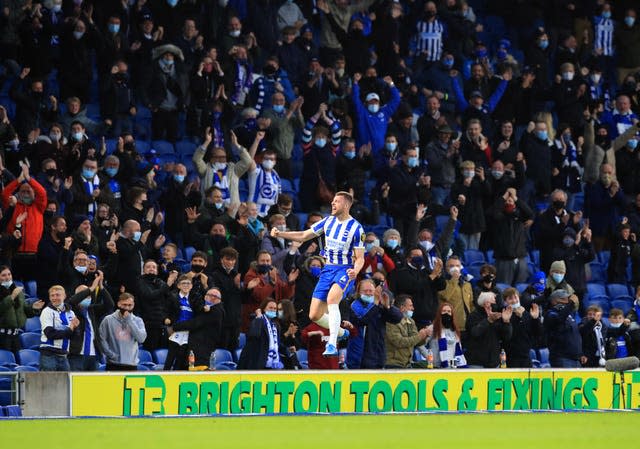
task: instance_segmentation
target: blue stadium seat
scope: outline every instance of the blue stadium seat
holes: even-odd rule
[[[530,349],[529,355],[532,363],[532,366],[535,368],[539,368],[541,363],[540,362],[538,359],[538,357],[537,353],[534,349]]]
[[[547,368],[551,366],[550,364],[549,357],[549,349],[547,348],[539,348],[537,352],[538,352],[539,355],[540,365],[541,368]]]
[[[86,106],[86,116],[96,121],[101,121],[100,108],[99,104],[91,103],[87,103]]]
[[[634,305],[634,299],[629,296],[627,298],[619,297],[613,299],[610,303],[611,308],[617,308],[622,310],[625,316],[632,309]]]
[[[296,351],[296,355],[299,362],[308,361],[308,354],[307,350],[303,349],[299,349]]]
[[[597,255],[597,260],[605,267],[607,267],[611,257],[611,252],[609,251],[600,251]]]
[[[39,370],[39,368],[35,366],[27,365],[21,365],[17,367],[16,367],[15,371],[22,372],[38,372]]]
[[[25,293],[27,297],[37,297],[37,284],[35,280],[30,280],[25,283],[24,287],[25,289]]]
[[[27,366],[25,365],[34,366],[39,366],[40,360],[40,352],[36,350],[30,349],[22,349],[18,351],[18,360],[20,365]]]
[[[468,265],[470,266],[466,266],[467,271],[474,277],[473,279],[477,281],[478,278],[479,280],[480,274],[480,266],[482,265]]]
[[[182,140],[175,143],[176,153],[182,156],[187,154],[190,158],[194,154],[197,148],[196,144],[190,141],[186,140]]]
[[[8,368],[10,367],[0,365],[0,372],[10,372],[14,370],[14,368]],[[17,363],[16,366],[18,366]]]
[[[530,259],[536,267],[539,267],[540,265],[540,251],[538,250],[532,250],[530,253]]]
[[[137,119],[151,119],[152,115],[150,109],[144,106],[137,106],[136,120]]]
[[[150,148],[149,143],[143,140],[136,140],[136,145],[135,143],[136,151],[141,154],[145,154],[149,152]]]
[[[300,178],[294,178],[293,180],[293,184],[295,191],[299,192],[300,190]]]
[[[239,335],[237,349],[241,349],[245,347],[246,343],[246,334],[241,332]]]
[[[234,362],[228,362],[224,363],[216,364],[216,370],[219,371],[228,371],[235,370],[236,366],[234,366],[235,364],[232,365],[230,364]]]
[[[309,368],[309,366],[308,361],[303,361],[305,362],[300,362],[300,364],[303,370],[308,370]]]
[[[36,333],[40,334],[41,330],[41,325],[39,317],[31,317],[26,320],[25,327],[25,331],[28,332]]]
[[[512,287],[510,284],[504,283],[496,283],[496,286],[498,290],[502,292],[504,290],[507,288],[511,288]]]
[[[478,262],[486,263],[485,257],[483,252],[478,250],[465,250],[463,260],[464,258],[464,264],[467,265],[475,264]]]
[[[436,226],[436,228],[435,233],[439,235],[444,229],[444,228],[448,222],[450,216],[446,215],[437,215],[435,218]]]
[[[515,286],[518,291],[518,292],[522,293],[528,288],[529,284],[527,283],[517,283],[516,286]]]
[[[116,151],[117,147],[118,139],[106,139],[106,147],[107,155],[111,155],[112,154]]]
[[[150,371],[151,369],[151,367],[143,364],[138,364],[137,367],[137,371]]]
[[[281,178],[280,182],[281,182],[282,193],[283,192],[287,193],[285,192],[297,193],[297,191],[292,183],[287,179]]]
[[[573,195],[573,210],[576,211],[582,211],[584,208],[584,193],[580,192],[577,193]]]
[[[4,407],[5,411],[5,415],[8,417],[18,417],[22,416],[22,411],[19,405],[8,405]]]
[[[588,284],[587,282],[587,291],[590,297],[593,296],[603,296],[607,295],[607,293],[603,284],[589,282]]]
[[[24,349],[28,349],[39,348],[41,341],[41,334],[36,332],[25,332],[19,335],[21,347]]]
[[[610,305],[609,297],[600,295],[595,297],[589,296],[584,302],[584,307],[587,308],[590,306],[595,305],[601,307],[604,316],[608,316],[609,311],[611,306]]]
[[[10,351],[4,350],[0,350],[0,366],[8,368],[14,368],[18,366],[16,362],[14,354]]]
[[[191,246],[188,246],[183,249],[185,258],[186,261],[190,262],[192,257],[196,250],[195,248]]]
[[[167,356],[168,350],[166,349],[158,349],[154,351],[153,352],[153,358],[154,362],[158,365],[164,365]]]
[[[138,351],[138,355],[139,361],[138,363],[152,368],[156,365],[153,361],[152,354],[148,351],[143,349],[139,349]]]
[[[233,362],[233,357],[230,351],[223,349],[216,349],[215,351],[216,361],[216,365],[220,363],[227,362]]]
[[[487,250],[485,253],[487,262],[490,264],[495,265],[495,261],[494,254],[493,250]]]
[[[297,212],[294,214],[298,217],[300,225],[301,231],[307,221],[308,215],[307,213]]]
[[[0,377],[0,406],[7,406],[12,404],[13,400],[11,391],[13,388],[12,378],[8,377]]]
[[[167,141],[157,140],[152,142],[151,147],[155,150],[158,155],[167,154],[175,154],[175,149],[172,143],[171,143]]]
[[[590,262],[591,275],[590,282],[605,283],[607,278],[606,269],[603,265],[598,262]]]
[[[630,293],[629,288],[624,284],[612,283],[607,285],[607,292],[609,297],[613,299],[620,297],[629,297]]]

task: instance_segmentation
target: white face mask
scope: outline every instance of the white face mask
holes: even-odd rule
[[[422,241],[418,243],[425,249],[426,252],[432,251],[431,250],[435,245],[433,242],[429,241]]]
[[[271,160],[263,160],[262,165],[262,167],[266,170],[271,170],[273,169],[275,165],[275,161]]]
[[[574,76],[574,72],[566,72],[562,73],[562,79],[565,80],[569,81],[573,80]]]
[[[215,162],[213,165],[214,170],[219,171],[224,171],[227,167],[227,163],[225,162]]]
[[[234,30],[229,32],[230,36],[236,38],[240,36],[241,32],[240,30]]]

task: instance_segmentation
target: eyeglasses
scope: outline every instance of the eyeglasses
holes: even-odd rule
[[[211,294],[207,293],[206,295],[205,293],[205,297],[211,297],[217,299],[221,299],[221,296],[219,295]]]

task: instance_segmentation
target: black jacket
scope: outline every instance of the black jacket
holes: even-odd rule
[[[214,269],[211,275],[209,284],[214,286],[220,289],[223,301],[223,305],[225,314],[224,325],[235,326],[239,326],[241,321],[241,312],[243,296],[243,291],[237,287],[234,281],[235,277],[240,273],[234,269],[228,273],[219,263]]]
[[[70,354],[80,354],[84,344],[84,340],[87,327],[87,316],[91,322],[93,330],[93,334],[92,338],[97,352],[101,351],[99,344],[100,340],[98,336],[99,326],[102,318],[113,311],[114,306],[114,302],[109,292],[105,289],[101,289],[97,292],[92,293],[87,289],[71,297],[66,301],[71,307],[80,322],[78,329],[72,336],[69,350]],[[87,310],[86,317],[79,305],[79,304],[90,295],[91,302]]]
[[[553,260],[564,260],[566,268],[565,280],[573,287],[575,291],[581,294],[586,290],[586,283],[585,264],[589,263],[594,260],[596,256],[594,248],[592,244],[583,239],[579,245],[573,245],[568,248],[561,246],[556,247],[553,252]],[[626,271],[626,264],[624,269]]]
[[[552,169],[551,159],[552,147],[550,142],[538,138],[532,133],[525,132],[521,138],[520,148],[524,155],[527,165],[527,178],[533,181],[537,195],[545,195],[550,193],[551,189],[551,167]]]
[[[216,349],[218,343],[221,339],[220,336],[225,314],[224,308],[222,304],[218,304],[211,307],[208,312],[203,311],[195,314],[195,318],[177,323],[172,327],[176,331],[180,331],[185,330],[189,331],[188,348],[194,352],[196,366],[209,366],[211,353]]]
[[[396,295],[401,294],[407,294],[411,296],[414,306],[414,314],[413,319],[420,324],[432,321],[438,306],[437,292],[446,288],[446,283],[443,277],[438,277],[432,280],[427,269],[416,269],[409,266],[404,266],[391,272],[390,281],[390,288]]]
[[[551,359],[558,358],[565,358],[573,360],[579,360],[582,355],[582,339],[576,322],[571,315],[574,309],[573,303],[569,302],[568,304],[559,304],[547,310],[544,316],[544,325],[548,340],[548,345]]]
[[[494,253],[495,259],[509,259],[522,258],[527,255],[526,245],[528,230],[524,225],[525,222],[534,218],[531,210],[524,201],[516,201],[516,208],[513,213],[506,213],[504,210],[505,200],[501,197],[495,202],[493,210]]]
[[[155,275],[146,274],[139,276],[136,287],[136,314],[142,318],[147,329],[160,329],[165,325],[164,320],[169,317],[168,304],[168,296],[170,293],[170,287],[159,277]]]
[[[259,317],[252,321],[248,332],[246,336],[247,340],[238,362],[238,369],[251,370],[262,370],[266,368],[267,359],[269,348],[269,339],[268,330],[264,321],[267,318]],[[282,343],[278,340],[279,353],[285,353],[286,349]],[[278,328],[278,335],[280,335],[279,326],[276,321],[272,321],[273,325]]]
[[[507,357],[507,366],[510,368],[527,368],[532,366],[529,350],[533,347],[537,337],[543,332],[543,328],[541,318],[533,319],[528,311],[524,311],[522,317],[518,317],[514,312],[511,319],[512,335],[510,340],[504,344]]]
[[[599,367],[599,361],[600,357],[597,353],[598,347],[597,337],[594,331],[596,321],[592,319],[590,320],[584,319],[579,326],[579,330],[582,340],[582,351],[587,360],[585,367]],[[605,341],[608,329],[603,323],[602,326],[601,331],[602,339],[601,343],[606,355],[606,350]]]
[[[480,365],[486,368],[496,368],[500,363],[500,353],[502,348],[511,340],[513,333],[513,329],[511,323],[504,323],[501,318],[493,323],[489,322],[484,308],[476,309],[469,314],[466,323],[466,328],[467,336],[464,346],[466,350],[465,356],[469,365]]]

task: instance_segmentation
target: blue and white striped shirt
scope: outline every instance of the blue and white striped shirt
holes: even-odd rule
[[[351,216],[342,222],[334,216],[328,216],[313,225],[310,229],[318,236],[324,233],[325,237],[325,245],[322,254],[329,265],[353,265],[354,259],[354,249],[364,249],[364,239],[365,235],[361,224]]]
[[[249,200],[257,204],[259,217],[265,217],[268,213],[270,207],[276,204],[277,200],[282,188],[279,176],[274,170],[268,172],[258,165],[255,170],[249,173],[248,181],[249,187]]]
[[[417,22],[416,27],[415,43],[416,45],[416,54],[419,54],[425,51],[427,52],[426,59],[428,61],[439,61],[442,55],[444,34],[445,34],[445,28],[442,22],[436,19],[432,22],[422,21]]]
[[[69,325],[75,316],[74,312],[66,307],[61,311],[50,306],[43,309],[40,316],[41,328],[41,343],[40,348],[47,349],[53,349],[63,353],[68,353],[70,344],[71,331]],[[45,333],[46,328],[51,328],[56,331],[69,331],[68,337],[57,339],[49,339]]]
[[[594,17],[594,49],[602,48],[602,56],[613,56],[614,52],[613,44],[614,46],[614,21],[610,18],[605,18],[601,16]]]

